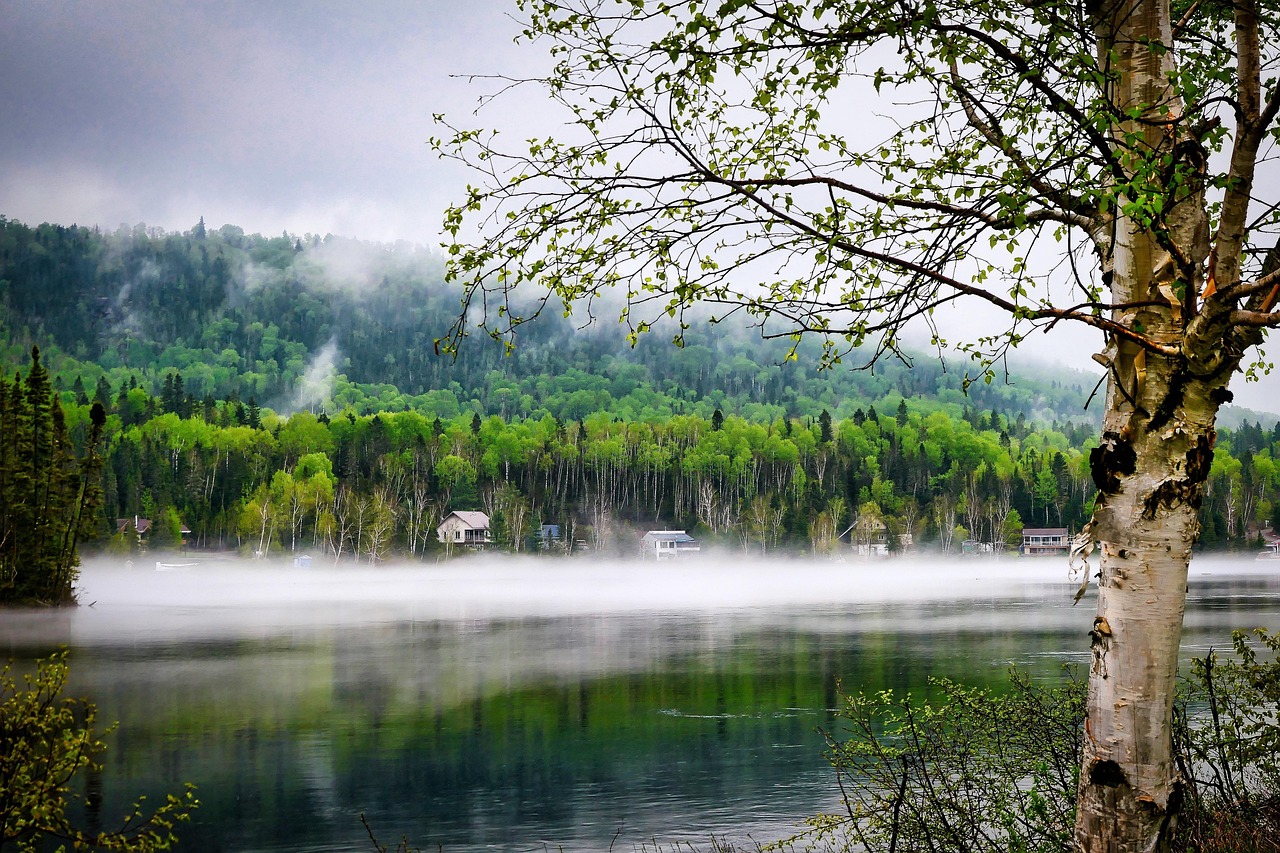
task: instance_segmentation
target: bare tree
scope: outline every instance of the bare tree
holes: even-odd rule
[[[406,537],[411,555],[417,556],[421,550],[425,550],[426,545],[433,533],[438,519],[438,512],[435,505],[430,499],[429,487],[425,477],[415,479],[405,502]]]
[[[364,510],[364,522],[360,541],[362,548],[370,563],[375,564],[384,559],[387,553],[399,514],[399,508],[395,499],[395,493],[390,487],[383,486],[376,488],[373,494],[361,500]]]
[[[750,0],[674,3],[640,0],[522,0],[527,36],[548,46],[555,65],[536,85],[566,118],[555,136],[449,129],[436,148],[484,173],[445,221],[454,239],[449,276],[467,284],[466,309],[449,346],[475,318],[495,337],[507,337],[552,301],[591,312],[604,288],[621,287],[632,336],[670,314],[683,332],[688,307],[702,302],[720,319],[737,311],[754,319],[764,336],[823,335],[827,362],[901,353],[900,334],[914,320],[930,331],[940,351],[948,346],[934,312],[959,299],[1008,319],[961,347],[990,375],[1007,351],[1035,330],[1072,322],[1101,332],[1107,384],[1103,432],[1090,464],[1100,494],[1075,556],[1102,555],[1076,844],[1090,851],[1160,850],[1168,843],[1181,783],[1171,753],[1170,721],[1188,566],[1215,436],[1214,419],[1265,330],[1279,325],[1280,260],[1273,248],[1280,219],[1280,184],[1257,180],[1280,112],[1278,10],[1252,1],[1201,3],[1164,0],[1088,0],[1081,2]],[[532,304],[511,299],[522,284],[540,288]],[[519,149],[503,150],[495,139],[530,139]]]
[[[743,526],[745,532],[760,542],[761,553],[767,553],[771,549],[776,547],[785,513],[783,506],[769,495],[757,494],[749,504]]]
[[[956,502],[950,494],[945,493],[936,497],[932,504],[935,524],[939,532],[939,540],[944,552],[948,552],[952,550],[957,515]]]
[[[355,528],[354,517],[359,501],[346,486],[340,485],[335,491],[330,512],[330,518],[324,529],[327,537],[327,546],[334,555],[335,564],[340,561],[345,550],[350,547],[354,550],[358,541],[354,536]]]

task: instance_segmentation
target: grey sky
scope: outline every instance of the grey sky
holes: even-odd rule
[[[405,239],[434,245],[442,207],[463,186],[464,176],[437,163],[425,146],[434,112],[466,113],[482,89],[449,75],[491,71],[494,57],[509,56],[515,27],[496,0],[462,3],[427,0],[357,4],[339,2],[91,3],[0,0],[0,166],[0,213],[24,221],[115,225],[143,222],[170,230],[188,229],[202,214],[212,227],[229,222],[262,233],[334,233],[375,240]]]
[[[537,49],[514,49],[513,0],[374,0],[361,4],[331,0],[225,0],[215,3],[127,0],[109,3],[62,0],[0,0],[0,214],[29,223],[94,224],[107,228],[140,223],[183,231],[203,216],[211,228],[230,222],[251,232],[330,233],[378,241],[406,240],[435,247],[443,206],[459,196],[468,176],[433,157],[424,141],[433,133],[433,112],[464,118],[491,83],[472,83],[452,75],[487,74],[538,61]],[[1034,335],[1026,348],[1087,368],[1099,342],[1080,330],[1047,339]],[[1239,401],[1260,410],[1280,411],[1279,373],[1258,384],[1233,383]],[[974,327],[967,310],[956,325]],[[537,104],[514,101],[536,114]]]

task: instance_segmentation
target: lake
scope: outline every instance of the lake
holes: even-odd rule
[[[839,807],[820,732],[837,730],[840,692],[887,687],[925,692],[929,675],[998,686],[1015,664],[1043,681],[1063,678],[1063,665],[1087,663],[1093,595],[1074,608],[1064,563],[1054,560],[809,563],[704,559],[688,565],[468,558],[441,565],[302,569],[193,559],[197,564],[173,569],[89,562],[80,581],[82,607],[60,612],[4,612],[0,648],[23,665],[63,644],[71,648],[72,693],[93,699],[104,721],[118,720],[100,778],[106,819],[142,792],[154,798],[194,781],[202,805],[180,833],[181,850],[372,850],[358,815],[365,814],[381,843],[450,851],[670,849],[678,843],[770,841],[793,834],[804,817]],[[1280,582],[1262,564],[1197,561],[1192,566],[1184,655],[1227,646],[1231,630],[1280,623]]]

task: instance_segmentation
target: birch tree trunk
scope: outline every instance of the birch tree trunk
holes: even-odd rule
[[[1184,315],[1195,312],[1209,250],[1203,186],[1195,177],[1202,149],[1179,134],[1183,104],[1167,83],[1176,69],[1172,53],[1152,47],[1174,43],[1168,4],[1121,0],[1110,3],[1099,23],[1099,60],[1112,67],[1111,103],[1131,118],[1116,130],[1116,154],[1136,189],[1122,197],[1109,234],[1095,241],[1117,305],[1112,318],[1176,354],[1164,354],[1115,337],[1099,358],[1109,373],[1102,439],[1091,455],[1092,475],[1099,490],[1098,507],[1089,528],[1101,551],[1097,611],[1091,632],[1092,654],[1076,834],[1077,848],[1088,853],[1167,850],[1181,798],[1181,782],[1172,753],[1172,710],[1191,549],[1199,534],[1198,510],[1213,456],[1214,423],[1225,380],[1199,377],[1184,355],[1187,342]],[[1184,185],[1180,200],[1164,214],[1162,229],[1145,224],[1140,188],[1160,179],[1149,171],[1153,152],[1167,151]],[[1124,214],[1128,203],[1140,212]]]

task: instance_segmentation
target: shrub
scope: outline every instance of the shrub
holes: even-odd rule
[[[62,697],[68,674],[67,654],[64,650],[38,662],[35,674],[22,677],[21,684],[11,673],[11,664],[0,670],[0,849],[14,842],[21,851],[47,849],[58,842],[78,849],[141,852],[169,849],[176,840],[173,828],[199,804],[190,785],[182,796],[171,795],[149,815],[144,814],[144,800],[137,801],[114,830],[91,832],[72,826],[66,813],[73,780],[81,771],[101,769],[96,759],[106,748],[95,731],[97,708],[87,700]]]
[[[853,846],[870,851],[1061,851],[1069,848],[1073,826],[1085,690],[1077,679],[1053,688],[1033,684],[1024,673],[1012,671],[1007,691],[968,687],[941,678],[929,683],[940,699],[922,703],[910,695],[887,691],[849,697],[842,712],[848,738],[830,741],[831,757],[843,797],[844,813],[813,819],[813,834],[827,846]]]
[[[842,795],[843,813],[815,817],[806,836],[826,848],[874,852],[919,851],[1028,853],[1071,850],[1086,685],[1077,676],[1058,686],[1034,685],[1024,673],[1013,671],[1006,690],[967,687],[945,679],[931,679],[932,702],[890,691],[851,696],[844,703],[840,738],[829,737],[830,754]],[[1174,840],[1174,853],[1280,853],[1280,635],[1259,631],[1233,634],[1233,655],[1223,658],[1214,652],[1193,661],[1174,710],[1175,751],[1183,778],[1183,801]]]
[[[1280,636],[1258,629],[1251,636],[1239,630],[1233,634],[1234,659],[1223,659],[1214,652],[1193,661],[1186,694],[1175,711],[1175,743],[1187,787],[1176,843],[1180,851],[1204,853],[1280,853],[1280,724],[1280,659]],[[1259,650],[1269,659],[1260,661]]]

